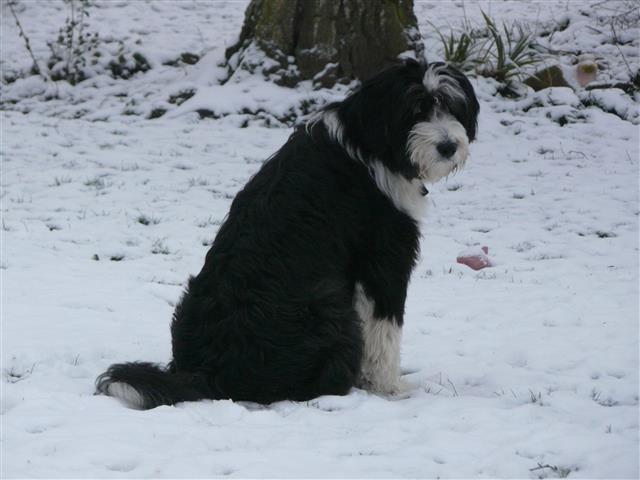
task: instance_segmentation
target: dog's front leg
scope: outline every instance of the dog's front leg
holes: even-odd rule
[[[366,288],[362,283],[356,282],[354,297],[354,308],[360,317],[364,344],[361,372],[360,386],[365,389],[384,394],[394,394],[401,393],[411,387],[400,380],[400,352],[402,332],[402,312],[398,312],[394,315],[383,316],[379,314],[380,309],[376,309],[375,299],[367,293]],[[404,305],[404,298],[401,303]]]

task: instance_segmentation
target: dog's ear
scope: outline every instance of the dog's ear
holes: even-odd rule
[[[464,125],[468,132],[469,141],[475,140],[477,132],[477,120],[479,113],[480,107],[472,85],[466,75],[451,66],[447,66],[447,70],[452,77],[460,84],[467,100],[464,106],[466,111],[463,114],[464,121],[460,123]]]
[[[419,60],[410,57],[406,57],[401,60],[402,64],[406,67],[408,68],[420,70],[425,70],[427,66],[427,62],[421,59]]]
[[[422,78],[423,78],[427,68],[427,63],[423,60],[417,60],[413,58],[408,57],[402,59],[398,66],[399,66],[399,70],[402,70],[403,74],[411,79],[416,82],[421,82]]]
[[[451,113],[466,129],[469,141],[474,141],[477,133],[477,118],[479,113],[480,107],[472,85],[466,75],[451,65],[440,62],[435,62],[428,65],[428,69],[437,69],[438,75],[448,76],[455,81],[463,95],[458,98],[457,96],[446,100],[447,105]]]

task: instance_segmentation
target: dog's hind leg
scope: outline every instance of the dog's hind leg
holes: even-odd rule
[[[295,395],[295,400],[307,400],[324,395],[345,395],[349,393],[350,389],[357,385],[360,374],[360,367],[362,359],[362,345],[358,338],[357,342],[349,342],[346,344],[337,344],[332,348],[324,353],[322,358],[311,381]]]
[[[301,400],[305,400],[323,395],[345,395],[354,387],[358,385],[363,357],[363,344],[362,327],[357,313],[353,307],[350,295],[344,295],[346,289],[338,288],[334,293],[323,296],[322,300],[317,301],[310,310],[312,314],[314,329],[314,336],[306,340],[306,350],[313,353],[314,368],[309,372],[307,385],[301,385],[296,397]]]
[[[269,339],[266,344],[263,339],[245,336],[242,343],[233,340],[228,343],[223,362],[219,366],[213,382],[218,389],[234,400],[244,400],[267,404],[283,400],[306,401],[324,395],[345,395],[357,384],[362,356],[362,340],[354,313],[353,318],[343,319],[333,319],[333,325],[326,325],[318,331],[294,339],[288,337],[286,346],[281,344],[278,348],[273,348],[273,340],[282,341],[283,339]],[[327,328],[331,333],[325,332]]]

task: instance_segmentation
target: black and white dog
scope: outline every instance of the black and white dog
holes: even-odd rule
[[[113,365],[96,380],[98,392],[120,398],[131,407],[145,409],[165,404],[202,399],[229,399],[269,403],[285,399],[303,401],[322,395],[345,395],[354,385],[381,394],[396,394],[404,389],[400,377],[400,343],[407,286],[419,252],[419,224],[426,202],[425,182],[435,182],[462,167],[468,156],[469,143],[475,139],[479,106],[471,84],[462,73],[440,62],[426,66],[410,59],[375,76],[341,102],[328,105],[304,127],[298,128],[236,196],[198,275],[189,279],[188,287],[176,309],[171,327],[173,359],[166,368],[143,362]]]

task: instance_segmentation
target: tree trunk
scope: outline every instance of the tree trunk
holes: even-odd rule
[[[331,86],[337,82],[348,83],[354,79],[364,80],[393,62],[401,54],[406,52],[420,59],[423,54],[423,46],[413,9],[413,0],[252,0],[246,11],[244,23],[238,42],[227,50],[226,56],[231,75],[238,71],[261,72],[280,85],[291,86],[302,80],[313,80],[315,86]]]

